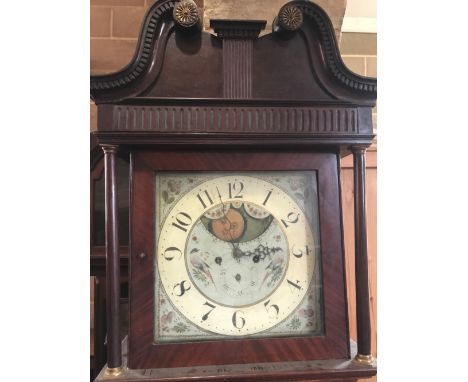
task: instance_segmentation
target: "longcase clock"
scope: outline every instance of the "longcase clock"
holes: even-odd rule
[[[108,363],[96,380],[143,381],[354,381],[376,375],[376,361],[371,357],[365,209],[365,151],[374,138],[370,113],[376,99],[376,80],[351,73],[341,60],[331,21],[320,7],[309,1],[290,1],[279,10],[272,32],[259,37],[267,22],[259,20],[209,20],[213,33],[202,32],[199,11],[193,1],[159,0],[149,9],[144,21],[135,56],[127,68],[109,75],[91,77],[91,94],[98,107],[98,128],[95,135],[105,155],[108,352]],[[354,155],[355,188],[357,344],[350,342],[347,311],[340,180],[340,157]],[[119,341],[119,228],[116,186],[116,156],[119,149],[130,153],[129,328],[127,339]]]

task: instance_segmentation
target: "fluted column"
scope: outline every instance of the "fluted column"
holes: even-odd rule
[[[243,21],[237,20],[216,20],[210,20],[210,26],[222,41],[223,47],[223,97],[230,99],[252,99],[254,89],[253,78],[253,46],[254,42],[258,37],[260,32],[265,28],[266,22],[264,21],[247,20]]]

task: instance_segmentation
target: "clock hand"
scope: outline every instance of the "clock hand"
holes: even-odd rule
[[[230,220],[227,216],[227,214],[224,210],[224,203],[222,199],[221,194],[218,187],[216,187],[218,194],[222,207],[223,218],[229,225],[228,230],[227,228],[228,233],[231,238],[230,244],[231,243],[233,247],[233,253],[234,257],[238,258],[239,257],[235,255],[240,251],[242,254],[242,252],[239,248],[239,243],[237,243],[237,247],[231,231],[232,224]]]
[[[267,257],[271,258],[271,255],[276,253],[277,252],[282,251],[282,248],[278,247],[270,247],[260,244],[252,251],[246,251],[244,252],[240,251],[242,256],[244,256],[248,257],[253,256],[252,261],[257,264],[260,260],[264,260]]]
[[[218,187],[216,185],[216,187],[220,201],[222,202],[220,203],[223,203],[222,200],[221,194]]]

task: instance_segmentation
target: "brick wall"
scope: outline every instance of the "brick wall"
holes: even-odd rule
[[[91,48],[91,72],[94,74],[102,74],[112,72],[122,68],[130,61],[134,53],[139,31],[143,17],[147,9],[154,1],[150,0],[91,0],[90,24]]]
[[[91,73],[96,75],[110,73],[117,71],[129,63],[132,58],[135,51],[139,33],[144,16],[147,10],[156,0],[90,0],[90,58],[91,56],[90,69]],[[96,130],[97,118],[95,105],[91,102],[90,106],[91,130]],[[203,12],[204,0],[197,0],[195,1]]]
[[[143,18],[146,11],[156,0],[91,0],[91,73],[96,74],[104,74],[119,70],[127,64],[132,58]],[[215,18],[229,18],[238,19],[251,18],[267,20],[266,34],[271,30],[272,23],[279,9],[288,0],[195,0],[204,16],[204,29],[209,30],[209,20]],[[344,14],[346,0],[317,0],[316,2],[324,8],[331,18],[337,34],[339,37]]]
[[[351,71],[364,76],[377,77],[377,35],[369,33],[343,33],[341,38],[340,47],[340,51],[344,62]],[[377,107],[374,107],[373,113],[374,131],[377,126]]]

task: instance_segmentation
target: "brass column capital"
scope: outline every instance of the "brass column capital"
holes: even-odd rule
[[[118,152],[119,148],[119,146],[118,145],[106,144],[102,144],[100,145],[105,154],[108,153],[114,153],[114,154]]]
[[[353,154],[365,154],[367,147],[365,146],[351,146],[350,148]]]
[[[122,366],[113,368],[106,367],[105,371],[105,375],[111,377],[116,377],[122,374],[123,370],[123,367]]]
[[[358,354],[354,357],[353,362],[353,363],[361,365],[372,366],[375,361],[374,357],[371,355],[366,355]]]

